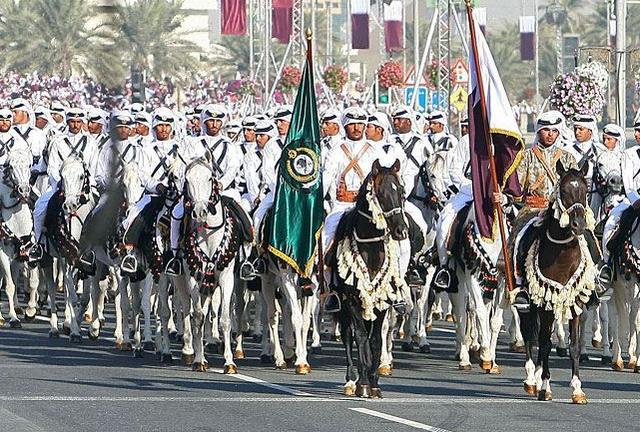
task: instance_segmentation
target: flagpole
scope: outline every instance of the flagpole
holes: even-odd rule
[[[491,175],[494,192],[501,193],[500,186],[498,180],[494,156],[494,148],[489,128],[488,114],[483,81],[479,61],[474,18],[473,17],[471,0],[465,0],[466,7],[471,37],[471,47],[474,57],[474,63],[477,76],[477,81],[481,110],[481,114],[487,127],[484,128],[485,139],[488,145],[490,171]],[[504,261],[506,282],[508,291],[514,290],[513,281],[513,274],[507,246],[504,222],[504,215],[502,205],[494,202],[494,206],[497,216],[497,220],[501,237],[502,250]]]

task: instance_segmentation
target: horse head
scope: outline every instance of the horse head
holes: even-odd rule
[[[64,195],[64,203],[61,205],[66,216],[76,213],[79,207],[88,201],[89,187],[89,183],[88,172],[82,160],[75,156],[71,156],[64,161],[60,170],[61,182],[61,188]]]
[[[124,198],[124,204],[128,210],[133,207],[141,198],[145,190],[140,177],[140,170],[137,163],[131,162],[124,165],[122,177],[122,187]]]
[[[382,167],[377,159],[373,165],[370,175],[369,182],[371,194],[368,195],[369,207],[372,213],[374,221],[378,228],[386,227],[387,231],[394,240],[405,240],[408,236],[408,226],[405,217],[403,204],[405,199],[404,194],[404,187],[401,182],[399,174],[400,166],[400,161],[396,160],[390,168]]]
[[[28,150],[17,148],[10,151],[5,168],[5,179],[9,185],[11,185],[13,189],[12,194],[14,196],[19,200],[25,202],[30,198],[31,190],[30,180],[31,174],[31,167],[33,159],[32,155]]]
[[[185,170],[185,201],[186,209],[190,209],[192,219],[200,224],[205,223],[207,218],[210,213],[216,214],[216,208],[219,201],[220,197],[215,174],[206,158],[199,158],[190,163]]]
[[[556,170],[559,177],[559,181],[556,189],[555,200],[553,204],[554,210],[554,217],[559,220],[560,228],[569,229],[574,237],[582,235],[589,224],[588,218],[589,212],[587,200],[588,186],[585,177],[588,171],[588,164],[583,164],[579,170],[575,169],[566,169],[561,161],[557,161]]]

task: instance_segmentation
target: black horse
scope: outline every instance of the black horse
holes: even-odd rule
[[[332,268],[342,305],[339,315],[342,331],[342,339],[345,346],[348,366],[346,376],[345,394],[363,397],[382,397],[378,382],[378,373],[382,344],[381,328],[388,308],[401,296],[400,291],[405,287],[403,277],[400,273],[397,250],[398,241],[408,238],[408,227],[403,208],[404,194],[399,175],[400,164],[397,160],[391,168],[382,167],[377,160],[359,190],[355,208],[343,215],[336,232],[335,241],[336,249],[331,253],[327,264]],[[354,336],[358,349],[359,362],[357,377],[352,356],[352,344]]]
[[[595,265],[599,260],[590,250],[586,239],[593,235],[587,231],[589,212],[587,201],[588,186],[585,177],[587,169],[586,163],[581,170],[572,169],[566,170],[560,161],[556,167],[559,179],[555,195],[541,221],[533,226],[533,244],[527,249],[526,282],[531,299],[529,312],[519,312],[526,351],[526,361],[525,368],[527,376],[524,385],[526,392],[546,401],[551,400],[549,357],[552,346],[551,337],[555,320],[569,320],[570,330],[570,350],[572,361],[572,379],[570,384],[573,389],[572,402],[582,404],[587,402],[579,377],[579,356],[580,314],[595,297]],[[537,363],[533,363],[533,349],[538,344]]]

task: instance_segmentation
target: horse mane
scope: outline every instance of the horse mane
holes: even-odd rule
[[[215,175],[209,161],[206,157],[198,157],[193,160],[186,165],[185,172],[185,180],[186,178],[186,173],[191,169],[196,166],[200,166],[200,165],[205,167],[210,171],[213,173],[211,174],[215,176]]]
[[[60,172],[64,171],[69,165],[76,164],[80,164],[83,168],[84,170],[84,163],[82,159],[75,155],[72,155],[66,158],[65,158],[61,165],[60,170]]]
[[[13,165],[16,163],[24,162],[30,165],[32,160],[32,155],[30,151],[26,149],[19,147],[15,147],[9,151],[7,161],[8,165]]]

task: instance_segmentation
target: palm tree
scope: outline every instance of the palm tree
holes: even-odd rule
[[[187,39],[187,35],[200,29],[184,29],[183,24],[186,16],[181,7],[183,2],[179,0],[139,0],[123,6],[116,6],[116,14],[113,26],[118,36],[118,45],[124,48],[123,56],[125,64],[137,69],[145,71],[156,77],[168,76],[180,82],[186,78],[192,70],[197,69],[198,60],[194,55],[200,52],[199,46]]]
[[[118,58],[119,53],[114,48],[114,37],[107,24],[101,22],[95,23],[95,12],[84,0],[59,0],[55,2],[44,0],[33,0],[27,3],[16,0],[2,0],[0,4],[0,42],[5,48],[0,63],[3,69],[28,73],[35,71],[67,77],[73,73],[86,74],[108,85],[120,84],[123,77],[123,69]]]

